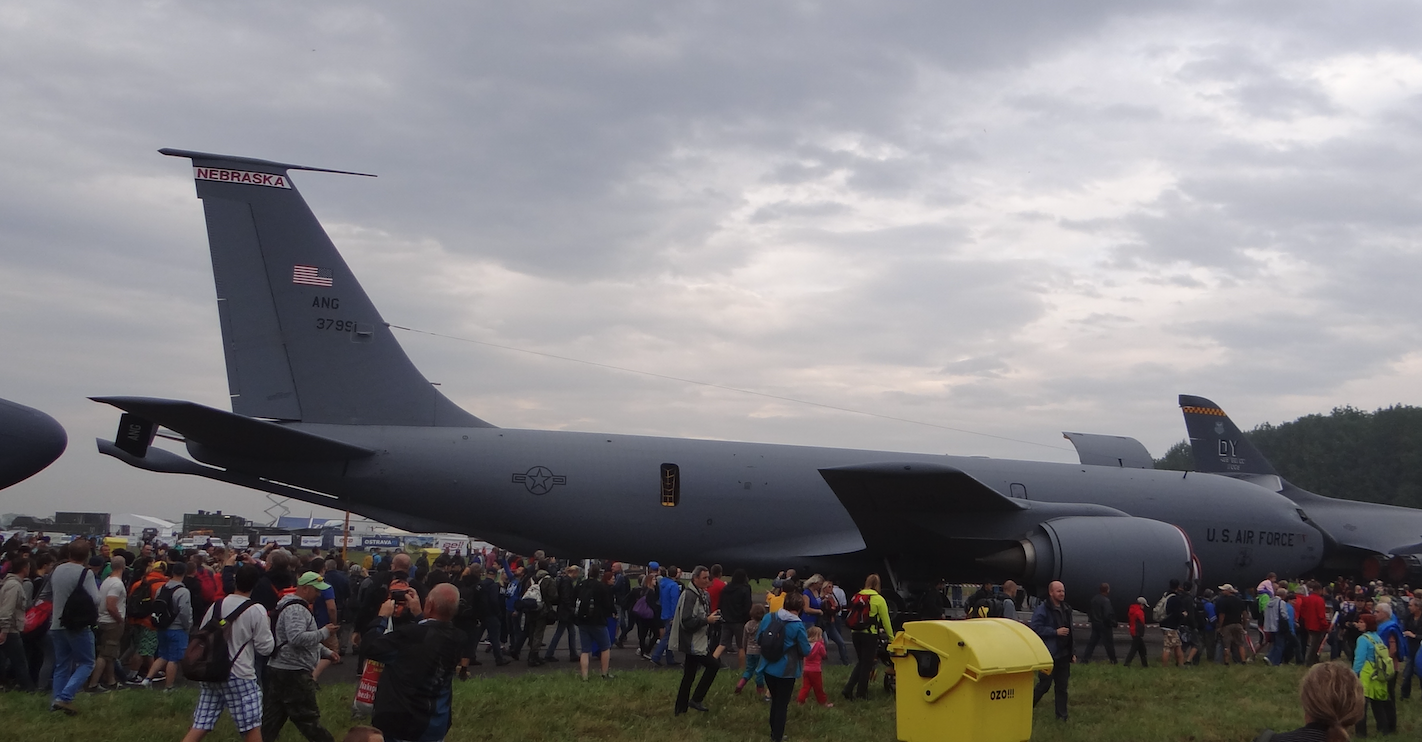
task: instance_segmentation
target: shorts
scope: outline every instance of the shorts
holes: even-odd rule
[[[585,625],[577,625],[582,652],[590,654],[605,652],[610,649],[610,642],[606,625],[589,626]]]
[[[1173,629],[1162,629],[1165,650],[1181,648],[1182,644],[1178,631]]]
[[[230,678],[224,683],[200,683],[200,696],[194,713],[192,728],[201,730],[212,731],[221,712],[225,708],[232,714],[234,723],[241,734],[260,727],[263,707],[261,685],[254,679]]]
[[[1244,629],[1241,624],[1229,624],[1221,627],[1220,632],[1221,641],[1227,649],[1234,646],[1246,647],[1246,637]]]
[[[720,646],[726,648],[727,651],[738,651],[742,642],[742,631],[736,630],[731,630],[731,625],[727,625],[721,632]]]
[[[97,658],[113,661],[117,661],[120,653],[121,643],[125,628],[124,624],[115,622],[116,623],[99,624],[97,630]]]
[[[178,662],[182,660],[188,644],[188,633],[182,629],[167,629],[157,633],[157,652],[156,657],[170,662]]]
[[[147,657],[151,658],[156,656],[158,645],[158,638],[156,630],[146,626],[137,626],[134,639],[138,654],[143,657]]]

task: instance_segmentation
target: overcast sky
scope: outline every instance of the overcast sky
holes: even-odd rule
[[[1212,397],[1244,428],[1331,409],[1421,403],[1422,275],[1422,8],[1414,3],[940,2],[915,3],[165,3],[0,3],[0,396],[48,411],[68,428],[70,448],[51,469],[0,494],[0,511],[47,515],[62,508],[172,516],[211,507],[262,519],[263,495],[217,483],[135,470],[95,452],[95,437],[112,438],[119,412],[85,398],[108,394],[163,396],[228,407],[204,222],[187,163],[154,152],[170,146],[376,173],[377,179],[297,172],[294,179],[389,323],[996,436],[974,435],[629,374],[425,335],[397,335],[418,366],[460,405],[497,425],[1075,461],[1061,430],[1134,435],[1156,456],[1184,436],[1176,394]]]

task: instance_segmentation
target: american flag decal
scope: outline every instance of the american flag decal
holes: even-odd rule
[[[328,287],[333,287],[333,273],[331,269],[305,265],[295,265],[293,269],[292,282],[295,284]]]

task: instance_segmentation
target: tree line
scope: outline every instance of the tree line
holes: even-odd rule
[[[1422,508],[1422,408],[1398,404],[1370,412],[1350,407],[1335,407],[1329,415],[1312,414],[1278,425],[1263,423],[1245,434],[1283,477],[1301,489],[1336,498]],[[1162,458],[1154,460],[1156,468],[1188,471],[1196,469],[1188,440],[1182,440],[1170,448]]]

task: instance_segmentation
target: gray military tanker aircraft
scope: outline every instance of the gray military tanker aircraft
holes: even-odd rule
[[[1201,396],[1179,395],[1179,402],[1186,424],[1193,457],[1197,470],[1252,483],[1289,499],[1298,509],[1300,517],[1322,533],[1328,545],[1325,560],[1317,570],[1324,575],[1344,574],[1359,575],[1372,580],[1385,572],[1391,580],[1400,581],[1422,575],[1422,510],[1404,507],[1331,498],[1304,490],[1283,479],[1268,460],[1253,445],[1217,404]],[[1206,542],[1233,545],[1245,554],[1262,535],[1246,523],[1232,530],[1213,530],[1206,532]]]
[[[43,412],[8,400],[0,399],[0,489],[6,488],[30,477],[47,467],[63,453],[67,445],[67,436],[63,427],[53,418]]]
[[[1068,433],[1083,460],[1080,465],[967,457],[494,427],[453,404],[417,371],[290,179],[289,171],[315,168],[241,157],[166,149],[165,155],[189,158],[206,218],[232,412],[176,400],[114,396],[93,398],[124,410],[115,442],[98,440],[99,450],[137,468],[199,476],[357,513],[413,531],[466,531],[513,550],[685,564],[717,562],[769,575],[788,566],[832,573],[848,580],[879,571],[901,592],[945,574],[961,580],[1017,580],[1036,587],[1062,579],[1072,599],[1084,605],[1103,580],[1120,596],[1158,595],[1171,578],[1248,582],[1266,570],[1299,575],[1324,559],[1325,539],[1287,497],[1247,482],[1217,476],[1154,470],[1141,444],[1127,438]],[[1206,538],[1212,532],[1243,527],[1263,535],[1244,559],[1235,546]],[[160,426],[185,445],[188,457],[151,445]]]

